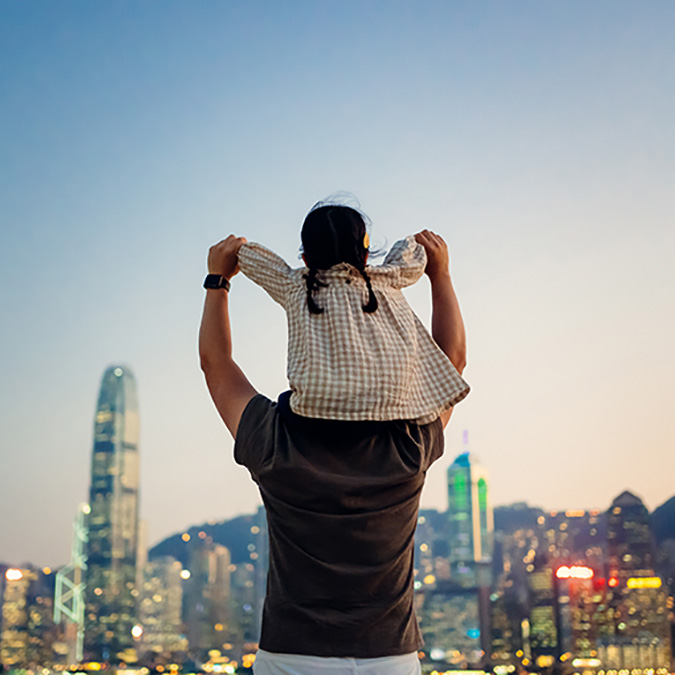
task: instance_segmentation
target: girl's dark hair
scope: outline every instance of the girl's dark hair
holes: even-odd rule
[[[309,311],[314,314],[323,313],[324,309],[318,306],[314,300],[313,295],[318,288],[327,285],[317,280],[318,270],[326,270],[339,263],[349,263],[359,271],[364,279],[368,290],[368,302],[363,307],[363,312],[370,313],[377,311],[378,302],[373,290],[369,276],[365,270],[368,249],[365,245],[366,225],[364,218],[358,211],[350,207],[341,205],[326,205],[313,208],[306,217],[301,231],[302,251],[309,271],[305,276],[307,291],[307,303]]]

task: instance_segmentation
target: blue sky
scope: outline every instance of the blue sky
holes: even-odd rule
[[[675,6],[667,2],[384,2],[50,2],[7,0],[0,5],[0,306],[2,317],[0,411],[3,445],[0,482],[0,561],[60,564],[68,557],[71,519],[87,492],[94,407],[101,375],[110,363],[127,363],[138,379],[141,420],[142,511],[149,524],[150,542],[198,522],[252,511],[258,504],[254,486],[231,458],[231,442],[211,406],[197,365],[196,346],[207,247],[232,232],[263,242],[295,263],[302,219],[314,202],[337,190],[352,190],[374,223],[373,243],[383,245],[427,226],[446,237],[469,338],[469,398],[458,407],[447,433],[446,455],[430,473],[423,504],[445,509],[444,470],[462,448],[462,430],[469,429],[470,447],[490,470],[494,504],[524,500],[548,508],[606,507],[623,488],[633,489],[653,508],[672,495],[674,320],[675,84],[673,35]],[[231,298],[236,356],[254,384],[272,398],[285,387],[285,322],[283,312],[245,278],[234,279]],[[424,280],[407,295],[424,321],[429,319],[429,290]]]

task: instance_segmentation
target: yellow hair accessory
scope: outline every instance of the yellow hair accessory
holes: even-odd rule
[[[368,233],[365,233],[363,241],[363,245],[365,249],[368,249],[369,247],[370,241]]]

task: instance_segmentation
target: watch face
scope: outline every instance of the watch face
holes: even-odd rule
[[[204,284],[204,288],[209,289],[218,289],[223,288],[227,290],[229,289],[229,281],[220,275],[214,274],[209,274],[206,278]]]
[[[204,287],[208,289],[216,289],[221,287],[222,278],[220,275],[210,274],[205,278]]]

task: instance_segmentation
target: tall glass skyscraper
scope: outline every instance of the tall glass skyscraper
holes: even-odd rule
[[[137,594],[136,584],[138,528],[139,458],[138,450],[139,422],[135,379],[130,370],[122,366],[110,366],[103,375],[95,416],[90,495],[90,512],[88,520],[87,568],[85,598],[85,634],[84,645],[85,659],[123,661],[126,650],[133,648],[132,628],[136,620]]]
[[[488,494],[487,472],[470,452],[464,452],[458,456],[448,470],[448,513],[450,533],[450,558],[452,562],[470,564],[478,562],[487,562],[491,560],[493,539],[493,513]]]
[[[447,582],[437,584],[436,590],[426,595],[422,612],[422,629],[429,649],[437,655],[444,654],[449,664],[457,654],[462,667],[482,667],[484,656],[490,653],[489,611],[490,573],[493,539],[493,513],[489,498],[487,472],[468,451],[459,455],[448,469],[448,517],[450,577]],[[425,626],[425,617],[431,617],[427,624],[429,631]],[[432,630],[434,625],[441,630]]]

